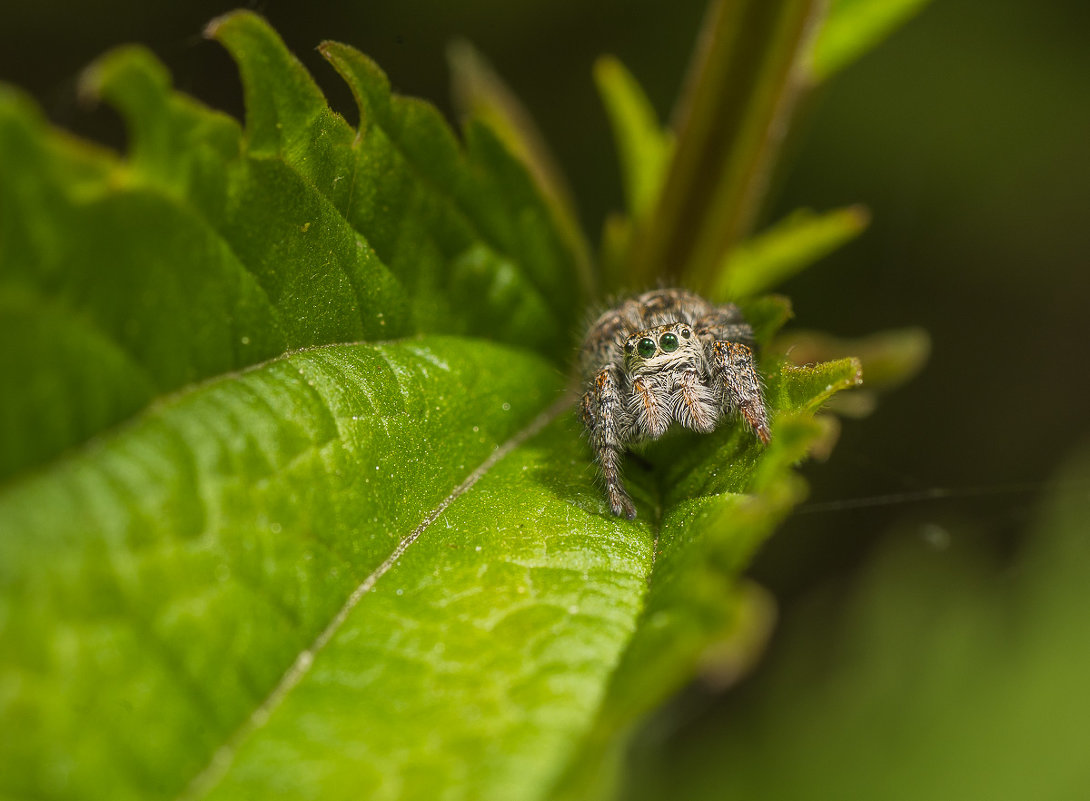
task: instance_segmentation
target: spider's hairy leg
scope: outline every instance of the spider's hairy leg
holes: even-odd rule
[[[622,411],[617,389],[617,382],[611,367],[605,367],[594,376],[582,402],[582,416],[606,486],[607,495],[612,513],[633,520],[636,516],[636,510],[631,499],[625,491],[620,476],[620,462],[624,449],[618,417]]]
[[[770,443],[770,427],[753,351],[748,345],[737,342],[719,340],[713,344],[711,357],[712,369],[721,387],[725,400],[738,411],[764,444]]]

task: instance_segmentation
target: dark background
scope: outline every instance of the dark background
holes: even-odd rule
[[[783,618],[812,587],[849,579],[885,536],[913,537],[929,549],[969,539],[1005,558],[1016,553],[1037,498],[1054,469],[1087,439],[1087,324],[1090,290],[1090,8],[1084,1],[939,0],[807,101],[764,217],[770,221],[801,205],[824,209],[861,201],[871,209],[874,221],[864,237],[782,287],[794,300],[798,325],[848,336],[915,324],[932,336],[931,362],[914,381],[885,398],[871,418],[848,421],[831,462],[807,467],[812,501],[766,547],[753,573],[781,599]],[[429,98],[450,115],[444,47],[453,36],[467,37],[485,53],[534,115],[568,175],[593,242],[606,212],[621,207],[620,186],[607,124],[590,78],[593,59],[605,51],[619,56],[641,81],[664,118],[672,105],[704,7],[703,0],[620,2],[402,0],[395,2],[255,4],[309,67],[342,114],[355,114],[347,91],[313,48],[325,37],[348,42],[374,57],[387,71],[396,90]],[[163,4],[117,0],[88,5],[47,1],[7,4],[0,16],[0,79],[26,88],[56,123],[121,148],[124,134],[110,111],[80,108],[76,90],[80,69],[111,46],[133,41],[146,43],[171,67],[177,86],[216,106],[241,116],[241,91],[233,65],[219,46],[200,38],[206,21],[235,6],[229,0]],[[892,495],[889,504],[828,509],[827,502]],[[910,493],[938,488],[949,497],[923,501]]]

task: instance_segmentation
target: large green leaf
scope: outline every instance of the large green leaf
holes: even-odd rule
[[[11,794],[45,792],[70,797],[155,797],[182,789],[325,629],[349,597],[478,467],[558,395],[556,372],[535,356],[477,342],[436,338],[382,346],[330,346],[297,353],[164,401],[120,432],[41,474],[11,487],[0,497],[4,695],[5,743],[1,773]],[[375,647],[390,647],[400,626],[389,618]],[[465,536],[452,536],[436,547],[467,547]]]
[[[628,471],[640,515],[634,523],[609,515],[557,364],[571,352],[571,326],[583,307],[579,261],[525,168],[488,128],[470,121],[462,146],[430,105],[393,96],[379,68],[353,49],[330,42],[320,48],[354,91],[362,120],[355,130],[329,109],[312,80],[260,18],[239,12],[209,26],[240,64],[247,98],[247,128],[171,90],[165,70],[141,48],[117,50],[89,70],[84,88],[119,107],[132,131],[131,151],[124,160],[51,130],[28,101],[9,90],[0,99],[0,156],[13,177],[0,186],[0,330],[7,344],[0,369],[21,381],[1,402],[6,473],[0,503],[0,795],[59,798],[526,798],[588,793],[609,773],[594,770],[641,715],[687,679],[709,648],[737,629],[746,605],[736,581],[749,556],[802,493],[791,468],[822,434],[813,412],[835,391],[858,382],[858,365],[849,359],[804,369],[765,363],[774,440],[766,449],[740,426],[662,443]],[[789,314],[782,298],[746,304],[762,342]]]
[[[131,426],[0,495],[3,670],[5,737],[1,754],[7,793],[77,798],[166,797],[191,784],[194,797],[261,797],[280,789],[298,797],[538,797],[574,757],[579,738],[613,735],[684,679],[694,655],[728,630],[734,607],[732,577],[796,495],[787,472],[808,438],[805,410],[855,375],[852,364],[783,373],[769,392],[778,409],[776,443],[765,452],[738,428],[725,431],[662,470],[665,486],[638,476],[641,523],[610,517],[588,470],[587,457],[554,370],[537,356],[477,341],[435,338],[388,345],[328,346],[288,356],[159,403]]]

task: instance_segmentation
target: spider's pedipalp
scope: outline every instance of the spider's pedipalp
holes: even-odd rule
[[[632,381],[632,393],[629,399],[628,409],[633,431],[633,439],[656,439],[664,434],[671,421],[671,409],[666,401],[666,394],[661,386],[662,382],[654,378],[642,376]]]
[[[699,373],[696,369],[681,370],[676,377],[677,389],[673,398],[672,417],[685,428],[701,433],[709,433],[715,430],[720,415],[713,390],[702,381]]]

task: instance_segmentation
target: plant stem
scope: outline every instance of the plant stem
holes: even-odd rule
[[[648,217],[630,254],[632,283],[651,283],[657,275],[680,281],[698,291],[709,291],[728,250],[749,230],[768,183],[769,173],[800,88],[804,85],[803,60],[824,7],[822,0],[716,0],[711,7],[674,120],[679,144],[654,212]]]

